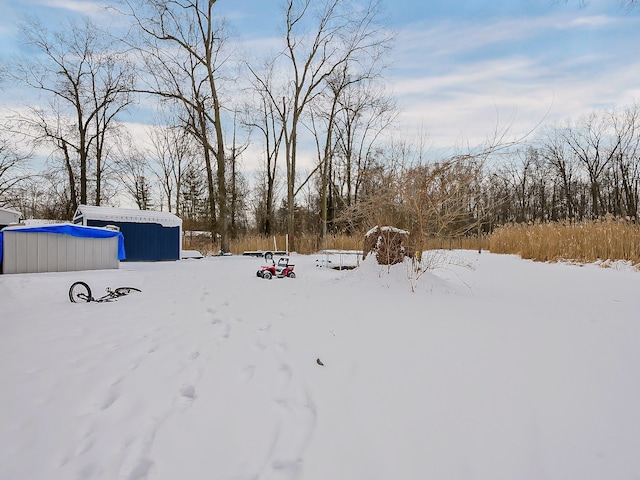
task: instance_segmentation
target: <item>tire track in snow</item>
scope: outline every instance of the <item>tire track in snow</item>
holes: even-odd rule
[[[246,465],[239,478],[254,479],[291,480],[301,480],[304,476],[304,454],[315,431],[317,416],[316,406],[309,392],[302,383],[301,376],[297,375],[291,364],[288,346],[284,340],[276,335],[272,324],[266,324],[256,329],[251,343],[262,358],[261,362],[245,365],[237,379],[242,382],[252,382],[258,369],[270,369],[263,374],[275,379],[270,399],[277,419],[272,430],[266,433],[268,437],[267,447],[262,457],[261,464],[252,469]],[[280,319],[285,318],[285,314],[280,314]]]
[[[203,348],[200,345],[189,354],[189,361],[185,367],[186,370],[193,365],[192,371],[187,373],[184,377],[187,381],[183,381],[179,390],[179,396],[175,399],[175,404],[179,412],[184,412],[190,407],[197,398],[197,386],[204,372],[206,365],[210,359],[210,355],[198,362]],[[228,310],[229,302],[225,301],[217,307],[207,307],[205,311],[210,320],[212,327],[211,335],[218,345],[221,340],[228,340],[231,332],[231,325],[224,319],[224,315],[219,315],[219,309],[223,309]],[[208,289],[204,293],[205,296],[209,294]],[[207,298],[203,296],[203,301]]]
[[[182,362],[171,376],[179,381],[180,385],[170,406],[158,415],[147,420],[146,426],[142,429],[143,433],[132,438],[126,448],[126,459],[119,473],[127,480],[146,480],[155,462],[151,454],[155,439],[167,419],[174,415],[186,412],[197,399],[197,386],[205,371],[210,356],[201,353],[207,350],[206,346],[199,344],[189,349],[182,356]]]
[[[156,462],[152,454],[155,440],[169,418],[186,413],[198,399],[198,386],[210,360],[221,343],[229,339],[231,330],[223,311],[229,305],[225,302],[215,307],[205,307],[199,317],[186,317],[188,321],[177,318],[176,312],[169,312],[165,321],[152,331],[141,334],[127,345],[106,345],[83,358],[88,376],[101,369],[101,364],[116,362],[121,365],[120,374],[106,381],[91,384],[84,402],[86,407],[79,409],[80,426],[75,442],[61,455],[59,464],[70,472],[70,478],[94,478],[101,475],[126,480],[144,480],[150,475]],[[117,449],[113,444],[114,439],[101,438],[97,434],[109,422],[130,424],[129,428]],[[144,404],[132,404],[129,400],[138,396],[134,393],[143,389],[161,394]],[[110,467],[92,459],[97,451],[111,450]],[[173,392],[164,385],[175,384]],[[193,343],[194,338],[200,339],[198,343]],[[194,328],[198,332],[194,337]]]
[[[269,478],[288,480],[299,480],[303,478],[304,470],[304,454],[315,430],[317,415],[316,406],[308,391],[303,387],[296,387],[292,393],[280,398],[275,399],[275,403],[280,412],[280,427],[275,433],[271,449],[268,456],[268,460],[262,472]]]
[[[173,415],[185,413],[197,401],[198,395],[197,391],[199,383],[211,358],[212,347],[219,345],[220,341],[229,339],[231,331],[230,324],[223,319],[224,315],[219,314],[219,309],[227,309],[229,305],[228,300],[216,307],[206,307],[205,314],[213,328],[210,331],[212,342],[208,345],[198,345],[189,352],[184,358],[184,362],[174,376],[181,378],[181,384],[170,408],[160,418],[152,420],[142,436],[135,439],[130,459],[122,473],[125,474],[127,480],[143,480],[147,478],[154,463],[151,453],[156,436],[168,418]],[[209,292],[205,291],[201,300],[206,302]]]

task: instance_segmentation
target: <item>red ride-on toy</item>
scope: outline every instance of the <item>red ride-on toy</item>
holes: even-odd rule
[[[270,279],[276,276],[279,278],[287,277],[291,278],[295,278],[294,265],[289,263],[289,257],[282,257],[278,260],[277,265],[273,260],[271,265],[266,265],[261,267],[261,269],[257,271],[257,276],[266,279]]]

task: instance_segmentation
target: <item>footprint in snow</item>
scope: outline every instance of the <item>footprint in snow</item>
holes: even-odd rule
[[[276,460],[272,462],[271,466],[274,471],[283,476],[283,478],[292,480],[302,478],[303,468],[302,459],[297,459],[295,460]]]
[[[176,405],[179,412],[184,412],[192,405],[196,398],[196,390],[194,385],[189,384],[185,384],[180,388],[179,392],[180,396],[176,400]]]
[[[257,333],[261,335],[265,335],[265,334],[269,333],[269,332],[271,328],[271,324],[268,324],[258,328],[258,332]]]
[[[279,367],[278,371],[278,375],[280,382],[282,386],[287,386],[289,383],[292,377],[293,372],[292,371],[291,367],[287,364],[283,364]]]
[[[288,351],[288,347],[286,343],[283,341],[279,341],[274,344],[274,349],[278,352],[282,353],[286,353]]]
[[[116,401],[119,397],[119,393],[113,388],[109,390],[109,391],[99,406],[100,410],[106,410],[116,402]]]
[[[102,411],[106,410],[110,407],[119,399],[120,395],[120,385],[123,379],[119,378],[112,382],[107,391],[105,395],[102,399],[98,404],[98,408]]]
[[[239,381],[243,383],[248,382],[253,377],[256,367],[255,365],[244,365],[246,366],[242,367],[241,371],[238,376]]]
[[[214,326],[214,330],[218,336],[220,336],[224,338],[229,338],[230,330],[230,326],[225,322],[219,319],[213,319],[210,323]]]

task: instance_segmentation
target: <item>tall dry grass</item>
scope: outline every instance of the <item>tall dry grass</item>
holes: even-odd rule
[[[488,237],[483,237],[481,244],[482,250],[489,250],[493,253],[516,254],[524,258],[540,261],[552,261],[567,260],[585,263],[608,260],[626,260],[636,265],[640,264],[640,226],[632,222],[611,218],[607,218],[601,221],[595,221],[576,223],[553,223],[519,224],[504,226],[497,229]],[[302,234],[295,237],[292,249],[301,254],[312,254],[325,249],[350,250],[363,250],[364,235],[332,235],[327,237],[324,242],[316,235]],[[232,240],[230,244],[231,253],[240,254],[246,251],[287,250],[286,235],[280,235],[268,237],[259,235],[247,235],[240,238]],[[440,249],[450,250],[457,249],[478,250],[478,241],[476,237],[446,238],[438,237],[426,239],[426,248],[431,250]],[[183,248],[197,250],[206,255],[218,254],[220,247],[205,234],[191,234],[187,232],[184,237]]]
[[[289,249],[293,248],[297,252],[303,254],[312,254],[325,249],[350,250],[363,250],[364,237],[360,235],[349,236],[345,235],[329,235],[324,242],[316,235],[303,234],[295,237],[289,244]],[[261,235],[246,235],[230,241],[230,251],[234,254],[240,254],[247,251],[268,251],[277,250],[284,251],[288,248],[286,235],[265,236]],[[187,231],[183,238],[183,249],[197,250],[206,255],[217,254],[220,248],[218,243],[212,241],[210,236],[206,234],[193,234]]]
[[[363,236],[331,235],[327,236],[324,243],[318,235],[302,234],[289,239],[289,249],[292,249],[301,254],[311,254],[326,249],[353,250],[361,250],[363,245]],[[284,235],[279,235],[268,237],[260,235],[248,235],[231,241],[230,246],[232,253],[241,253],[245,251],[266,250],[287,250],[287,237]]]
[[[609,260],[626,260],[636,265],[640,263],[640,225],[629,221],[605,217],[605,220],[576,223],[541,223],[526,225],[511,225],[497,228],[490,238],[490,249],[492,253],[517,254],[524,258],[542,261],[551,261],[568,260],[586,263]]]
[[[324,241],[318,236],[309,234],[302,234],[295,237],[293,247],[296,252],[302,254],[312,254],[324,250],[362,250],[364,245],[364,234],[352,235],[328,235]],[[259,235],[246,235],[230,241],[230,249],[232,254],[240,254],[247,251],[260,251],[278,250],[285,251],[287,247],[286,235],[267,236]],[[216,255],[221,247],[216,242],[212,242],[211,237],[206,233],[199,233],[185,232],[183,240],[183,249],[192,250],[197,250],[206,255]],[[463,237],[449,238],[440,237],[426,239],[426,249],[469,249],[473,250],[478,248],[478,242],[476,237]],[[488,238],[483,238],[482,249],[488,249],[490,243]]]
[[[468,250],[476,250],[479,248],[482,250],[488,250],[490,243],[490,238],[486,236],[482,238],[480,246],[478,244],[478,240],[476,236],[466,236],[462,237],[438,237],[428,238],[425,243],[425,248],[428,250],[435,250],[439,249],[446,250],[453,250],[457,249]]]

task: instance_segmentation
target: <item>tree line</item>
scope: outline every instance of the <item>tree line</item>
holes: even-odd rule
[[[285,0],[279,19],[281,34],[273,51],[253,60],[234,43],[228,23],[216,13],[216,0],[124,0],[109,11],[119,26],[115,35],[86,18],[72,19],[51,29],[35,16],[24,20],[19,29],[27,54],[2,63],[0,78],[36,91],[38,101],[13,112],[3,123],[0,138],[0,205],[15,207],[28,216],[69,220],[79,204],[113,205],[125,195],[141,209],[166,209],[179,215],[189,228],[207,230],[220,239],[220,251],[229,251],[229,238],[249,232],[274,233],[312,233],[324,238],[330,233],[356,233],[377,224],[390,224],[413,231],[417,248],[428,236],[472,234],[508,222],[596,218],[608,213],[638,219],[639,132],[637,105],[612,111],[597,111],[562,125],[545,126],[533,140],[513,141],[500,132],[487,143],[453,155],[428,155],[424,135],[413,139],[394,131],[398,110],[386,84],[385,74],[394,40],[380,1],[324,0]],[[134,131],[126,121],[145,109],[154,111],[154,122],[144,132]],[[256,172],[242,168],[243,153],[260,151],[260,167]],[[34,172],[33,159],[43,157],[47,160]]]
[[[602,218],[607,215],[638,221],[638,208],[640,180],[640,107],[638,103],[626,107],[595,111],[564,123],[544,126],[533,140],[510,154],[487,173],[485,180],[485,204],[490,207],[490,220],[496,224],[544,221],[578,221]]]

